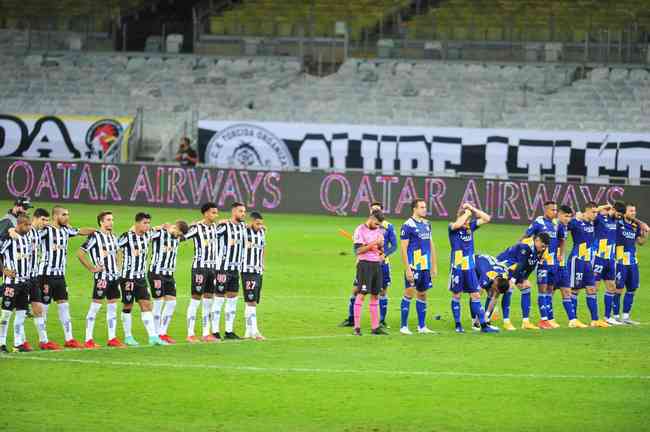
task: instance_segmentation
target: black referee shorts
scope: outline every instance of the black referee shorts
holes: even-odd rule
[[[255,302],[259,305],[260,301],[263,277],[262,274],[256,273],[241,273],[242,284],[242,288],[244,292],[244,297],[246,302]]]
[[[228,292],[232,292],[237,293],[239,290],[239,272],[235,270],[236,271],[217,271],[216,278],[216,292],[222,295]]]
[[[173,275],[162,275],[149,272],[148,275],[148,280],[151,294],[154,299],[158,299],[164,296],[176,296],[176,287],[175,280]]]
[[[192,269],[191,294],[200,296],[204,294],[215,294],[215,273],[214,269],[205,268]]]
[[[15,284],[5,284],[3,289],[2,302],[2,309],[10,311],[15,310],[27,310],[29,302],[29,291],[30,287],[28,283],[19,283]]]
[[[357,278],[359,293],[366,294],[378,295],[383,287],[383,276],[381,262],[359,261],[357,265]]]

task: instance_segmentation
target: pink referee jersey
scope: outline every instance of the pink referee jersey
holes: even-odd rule
[[[366,245],[381,239],[382,241],[384,236],[383,230],[379,228],[372,230],[365,223],[358,226],[354,231],[353,240],[354,244]],[[381,262],[384,260],[380,255],[379,251],[368,251],[357,256],[358,260],[377,262]]]

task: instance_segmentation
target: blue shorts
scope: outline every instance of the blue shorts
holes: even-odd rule
[[[405,288],[415,288],[419,292],[424,292],[432,288],[432,282],[430,272],[429,270],[413,270],[414,282],[412,285],[407,279],[404,275]]]
[[[559,266],[558,269],[556,284],[555,288],[569,288],[571,285],[571,281],[570,274],[569,270],[567,266]]]
[[[460,292],[471,293],[480,292],[480,287],[477,275],[475,270],[464,270],[457,268],[451,269],[449,280],[449,290],[453,293],[462,293]]]
[[[616,274],[616,261],[613,259],[607,259],[599,257],[595,257],[593,267],[594,276],[596,282],[601,281],[599,280],[611,281],[615,280]]]
[[[538,286],[541,285],[555,286],[558,284],[559,274],[559,265],[538,265],[537,270],[537,282]]]
[[[387,289],[390,287],[391,281],[390,265],[387,263],[382,263],[383,284],[383,289]]]
[[[571,257],[568,263],[568,270],[570,274],[570,287],[573,289],[579,289],[592,286],[595,286],[595,280],[591,261],[587,261],[579,259],[576,257]]]
[[[616,288],[621,289],[625,288],[629,291],[634,291],[639,288],[639,273],[638,264],[625,265],[621,264],[617,264],[616,269]]]

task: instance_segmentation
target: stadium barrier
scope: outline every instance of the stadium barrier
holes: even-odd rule
[[[650,183],[650,133],[551,131],[505,129],[358,125],[346,124],[317,124],[270,122],[247,122],[200,120],[199,125],[199,153],[201,161],[216,167],[234,167],[252,169],[300,170],[325,169],[346,170],[355,169],[371,172],[427,175],[432,172],[446,177],[467,174],[474,176],[504,179],[520,176],[532,181],[550,180],[561,182],[586,178],[587,183],[610,183],[615,177],[631,184]]]
[[[243,202],[250,208],[266,212],[303,213],[363,216],[367,214],[369,202],[382,201],[387,214],[405,216],[410,213],[409,203],[416,197],[427,200],[432,219],[451,219],[463,202],[470,202],[491,214],[495,222],[527,223],[542,212],[543,202],[552,199],[576,208],[591,200],[601,203],[623,200],[641,204],[648,195],[648,187],[623,185],[592,185],[569,183],[539,183],[535,182],[394,175],[367,175],[359,172],[343,173],[321,171],[299,172],[241,170],[204,167],[189,168],[167,165],[145,164],[118,164],[58,161],[40,161],[0,159],[0,171],[5,172],[5,180],[0,187],[0,199],[12,199],[17,196],[26,195],[37,201],[75,202],[114,205],[141,205],[146,208],[159,207],[198,208],[202,202],[213,201],[222,209],[235,201]],[[648,219],[650,213],[645,206],[639,205],[639,218]]]

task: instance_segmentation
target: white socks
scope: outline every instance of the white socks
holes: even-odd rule
[[[225,329],[226,333],[232,333],[233,331],[234,323],[236,314],[237,302],[237,296],[232,298],[226,298],[225,303],[226,301],[225,310]]]
[[[12,313],[12,311],[2,310],[0,314],[0,345],[6,345],[6,341],[7,337],[9,323]]]
[[[210,319],[211,309],[213,298],[202,298],[202,335],[207,337],[210,333],[210,323],[211,325]]]
[[[86,318],[86,329],[85,340],[86,342],[93,339],[94,326],[95,324],[97,314],[101,308],[101,303],[91,302]]]
[[[195,328],[194,330],[195,325],[197,310],[201,301],[193,298],[191,298],[188,306],[187,313],[187,333],[189,338],[195,335]]]
[[[41,343],[46,343],[49,341],[48,338],[45,323],[45,318],[42,316],[38,317],[34,317],[34,323],[38,333],[39,341]]]
[[[26,315],[26,310],[18,310],[15,312],[14,325],[14,346],[18,346],[22,345],[25,341],[25,336],[24,323]]]
[[[145,311],[141,312],[141,319],[144,325],[149,337],[152,337],[157,336],[156,327],[154,323],[154,317],[152,312],[151,311],[143,312]]]
[[[114,339],[116,336],[117,311],[117,303],[107,303],[107,309],[106,316],[108,331],[108,340]]]
[[[162,317],[160,326],[159,331],[159,335],[167,335],[168,327],[175,310],[176,304],[176,300],[166,300],[165,303],[164,308],[162,312]]]
[[[253,306],[246,304],[245,309],[245,313],[246,333],[248,336],[253,337],[257,335],[259,331],[257,327],[257,323],[256,306]]]
[[[154,299],[153,302],[153,317],[155,328],[156,335],[157,334],[163,334],[160,331],[161,318],[162,310],[164,302],[162,298],[158,299]]]
[[[217,333],[221,331],[220,330],[221,312],[225,301],[225,297],[215,297],[213,300],[211,314],[212,312],[212,329],[213,333]]]
[[[64,333],[64,338],[66,342],[73,339],[72,326],[69,308],[69,304],[67,303],[58,303],[58,309],[59,319],[62,325]]]
[[[132,336],[132,317],[130,311],[127,313],[123,311],[121,315],[124,333],[125,338],[133,337]]]

